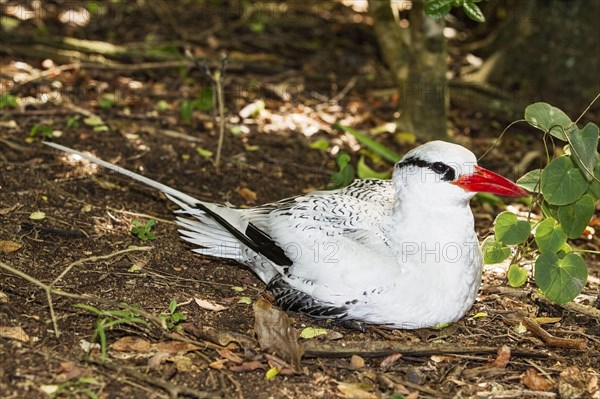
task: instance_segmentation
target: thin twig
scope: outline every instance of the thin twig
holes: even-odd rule
[[[223,397],[222,393],[200,391],[189,387],[176,385],[169,382],[161,378],[151,376],[140,372],[131,368],[118,365],[111,362],[103,362],[90,358],[85,358],[84,361],[110,370],[119,373],[123,373],[131,377],[142,381],[162,389],[168,393],[170,397],[174,399],[180,396],[192,397],[200,399],[217,398]]]
[[[164,330],[166,330],[166,325],[165,320],[148,312],[132,306],[103,298],[87,295],[74,294],[66,291],[55,289],[30,275],[12,267],[9,265],[0,261],[0,268],[26,280],[35,285],[43,289],[46,293],[53,325],[56,336],[59,337],[60,333],[58,326],[51,295],[56,295],[82,301],[103,303],[128,310],[134,311],[146,318]],[[147,250],[152,247],[134,247],[138,250]],[[52,284],[59,280],[58,277]],[[126,251],[116,251],[122,253]],[[99,259],[104,257],[95,257]],[[107,255],[104,258],[111,256]],[[79,263],[79,261],[73,263]]]
[[[411,356],[416,357],[447,354],[496,354],[499,347],[487,346],[460,346],[448,344],[441,345],[437,344],[415,345],[408,345],[395,342],[379,341],[368,341],[366,342],[358,341],[356,342],[346,342],[344,346],[322,342],[308,342],[304,344],[305,351],[304,356],[309,358],[322,357],[335,358],[350,357],[354,354],[364,357],[384,357],[396,353],[401,353],[406,356]],[[515,349],[510,353],[514,356],[525,356],[535,358],[542,358],[549,357],[547,353],[539,350]]]
[[[542,339],[547,346],[552,347],[575,349],[583,350],[587,347],[587,343],[583,340],[563,338],[555,337],[549,333],[544,330],[539,324],[532,319],[527,317],[522,320],[524,326],[531,332],[535,335]]]
[[[600,93],[597,94],[597,95],[590,103],[587,107],[582,113],[576,120],[574,123],[578,123],[581,118],[585,115],[592,106],[600,97]]]

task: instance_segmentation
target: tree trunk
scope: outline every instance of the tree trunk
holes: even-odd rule
[[[499,87],[508,97],[529,103],[545,100],[562,109],[575,118],[600,91],[600,42],[599,38],[600,26],[600,1],[576,0],[507,0],[498,2],[496,7],[497,13],[508,19],[503,30],[489,47],[498,50],[487,58],[479,73],[474,74],[472,79]]]
[[[412,132],[421,139],[443,139],[448,137],[446,119],[448,105],[446,89],[446,41],[443,35],[444,20],[434,20],[425,16],[422,0],[413,0],[408,28],[402,28],[391,7],[390,1],[369,0],[369,11],[374,20],[374,28],[383,57],[399,90],[400,98],[400,117],[398,121],[400,129]]]

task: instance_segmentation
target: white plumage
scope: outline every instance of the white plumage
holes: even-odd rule
[[[359,180],[347,187],[332,191],[320,191],[249,209],[238,209],[201,201],[162,184],[93,157],[54,143],[44,143],[116,171],[162,191],[181,208],[177,220],[182,238],[194,245],[193,251],[203,255],[234,259],[250,267],[267,286],[281,308],[305,313],[313,317],[358,321],[385,325],[394,328],[422,328],[458,321],[474,302],[481,280],[482,260],[469,202],[475,191],[486,191],[502,195],[523,196],[527,194],[508,180],[477,166],[475,156],[464,147],[435,140],[410,151],[396,166],[392,180]]]

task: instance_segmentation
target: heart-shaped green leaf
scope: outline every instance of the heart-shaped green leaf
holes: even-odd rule
[[[570,253],[561,259],[557,254],[551,253],[542,253],[535,262],[535,279],[538,286],[542,291],[545,296],[555,303],[560,304],[566,303],[574,299],[583,289],[587,281],[588,273],[587,266],[582,258],[578,255],[574,253]]]
[[[521,267],[517,264],[511,264],[508,270],[507,277],[509,285],[513,287],[520,287],[526,282],[527,278],[527,270]]]
[[[540,102],[528,106],[525,111],[525,118],[530,125],[544,132],[549,133],[553,136],[567,142],[565,132],[572,124],[570,119],[563,111],[544,102]]]
[[[516,184],[528,191],[534,193],[540,193],[540,187],[541,175],[542,169],[537,169],[526,173],[526,174],[517,180]]]
[[[593,215],[595,208],[594,200],[591,194],[586,194],[574,203],[569,205],[563,206],[558,209],[558,219],[563,229],[570,239],[577,239],[582,233]]]
[[[568,134],[570,140],[572,157],[588,181],[593,180],[593,171],[598,161],[598,140],[599,130],[598,126],[592,123],[588,123],[582,130],[577,130]]]
[[[553,218],[549,217],[538,224],[535,233],[535,240],[541,253],[550,252],[557,253],[565,243],[567,239],[567,235]]]
[[[557,219],[558,215],[558,209],[559,207],[555,205],[551,205],[547,203],[548,202],[544,200],[541,205],[541,208],[543,213],[545,217],[551,217],[555,219]]]
[[[508,245],[520,244],[526,241],[531,230],[529,223],[525,221],[521,221],[517,219],[516,215],[510,212],[503,212],[498,215],[494,223],[494,227],[496,240]]]
[[[544,169],[542,173],[541,189],[545,199],[549,204],[558,205],[564,205],[572,203],[581,197],[583,193],[587,190],[589,183],[583,174],[569,156],[560,156],[551,161]]]
[[[493,236],[488,236],[484,241],[482,245],[482,250],[485,264],[495,264],[500,263],[506,259],[510,256],[511,252],[510,248],[500,242],[497,242]]]

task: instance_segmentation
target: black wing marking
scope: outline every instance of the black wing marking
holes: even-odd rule
[[[291,266],[293,262],[285,253],[283,249],[264,232],[253,225],[249,223],[245,233],[243,233],[230,224],[228,221],[201,203],[196,203],[195,206],[206,213],[242,243],[249,247],[249,248],[262,255],[274,263],[281,266]]]
[[[347,309],[344,307],[335,306],[321,302],[307,294],[294,288],[284,280],[281,275],[277,275],[267,285],[266,290],[275,296],[275,305],[287,311],[295,311],[316,318],[327,318],[340,319],[347,317]]]

